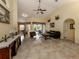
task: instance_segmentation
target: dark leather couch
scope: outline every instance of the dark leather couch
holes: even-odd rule
[[[61,34],[59,31],[50,31],[46,32],[48,33],[50,37],[52,37],[56,39],[60,38]]]

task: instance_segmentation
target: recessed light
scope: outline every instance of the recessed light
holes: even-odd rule
[[[28,15],[24,13],[21,15],[24,17],[28,17]]]

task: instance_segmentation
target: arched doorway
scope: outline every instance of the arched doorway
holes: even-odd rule
[[[64,38],[65,40],[69,40],[73,42],[75,42],[75,27],[74,29],[75,21],[74,20],[69,18],[70,19],[66,19],[64,22]]]

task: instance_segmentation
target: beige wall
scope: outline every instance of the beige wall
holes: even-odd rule
[[[5,34],[8,35],[11,30],[15,29],[14,27],[16,27],[15,25],[16,25],[17,22],[15,21],[17,17],[16,15],[17,13],[16,13],[16,9],[15,8],[16,8],[15,5],[16,5],[16,0],[6,0],[7,1],[7,4],[6,5],[0,0],[0,4],[2,4],[5,8],[8,9],[11,13],[10,13],[10,24],[0,23],[0,40],[3,40],[1,38],[4,37]],[[16,24],[14,25],[14,24]],[[15,9],[15,10],[14,9]],[[15,15],[14,15],[15,14]]]
[[[9,0],[10,6],[9,5],[10,9],[9,7],[11,14],[11,22],[13,27],[16,28],[17,28],[17,18],[18,20],[17,15],[17,11],[18,13],[17,6],[17,0]]]
[[[47,22],[47,17],[46,19],[42,18],[31,18],[33,17],[29,18],[28,17],[24,19],[19,19],[18,22]]]
[[[64,25],[64,21],[69,18],[74,19],[75,20],[75,41],[76,43],[79,43],[79,36],[78,35],[79,35],[79,2],[75,2],[70,4],[66,4],[66,5],[64,5],[57,8],[56,10],[53,11],[52,16],[50,17],[51,18],[51,22],[54,22],[55,23],[55,27],[54,28],[50,28],[50,26],[47,26],[48,28],[46,28],[50,30],[51,29],[51,30],[59,30],[61,32],[61,39],[63,39],[64,38],[63,34],[65,34],[63,33],[63,25]],[[60,16],[60,19],[59,20],[55,20],[55,16],[58,15]],[[50,28],[50,29],[49,28]]]
[[[36,18],[37,19],[33,18],[30,18],[25,21],[27,22],[45,22],[46,24],[46,19],[44,19],[38,18],[40,19]]]

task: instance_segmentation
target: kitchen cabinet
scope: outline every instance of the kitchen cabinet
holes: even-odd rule
[[[0,49],[0,59],[9,59],[9,48],[3,48],[5,49]]]
[[[0,59],[13,59],[11,58],[17,54],[17,51],[20,45],[21,45],[20,42],[21,44],[20,37],[21,36],[16,36],[16,37],[11,40],[13,41],[9,40],[6,42],[0,43]]]

